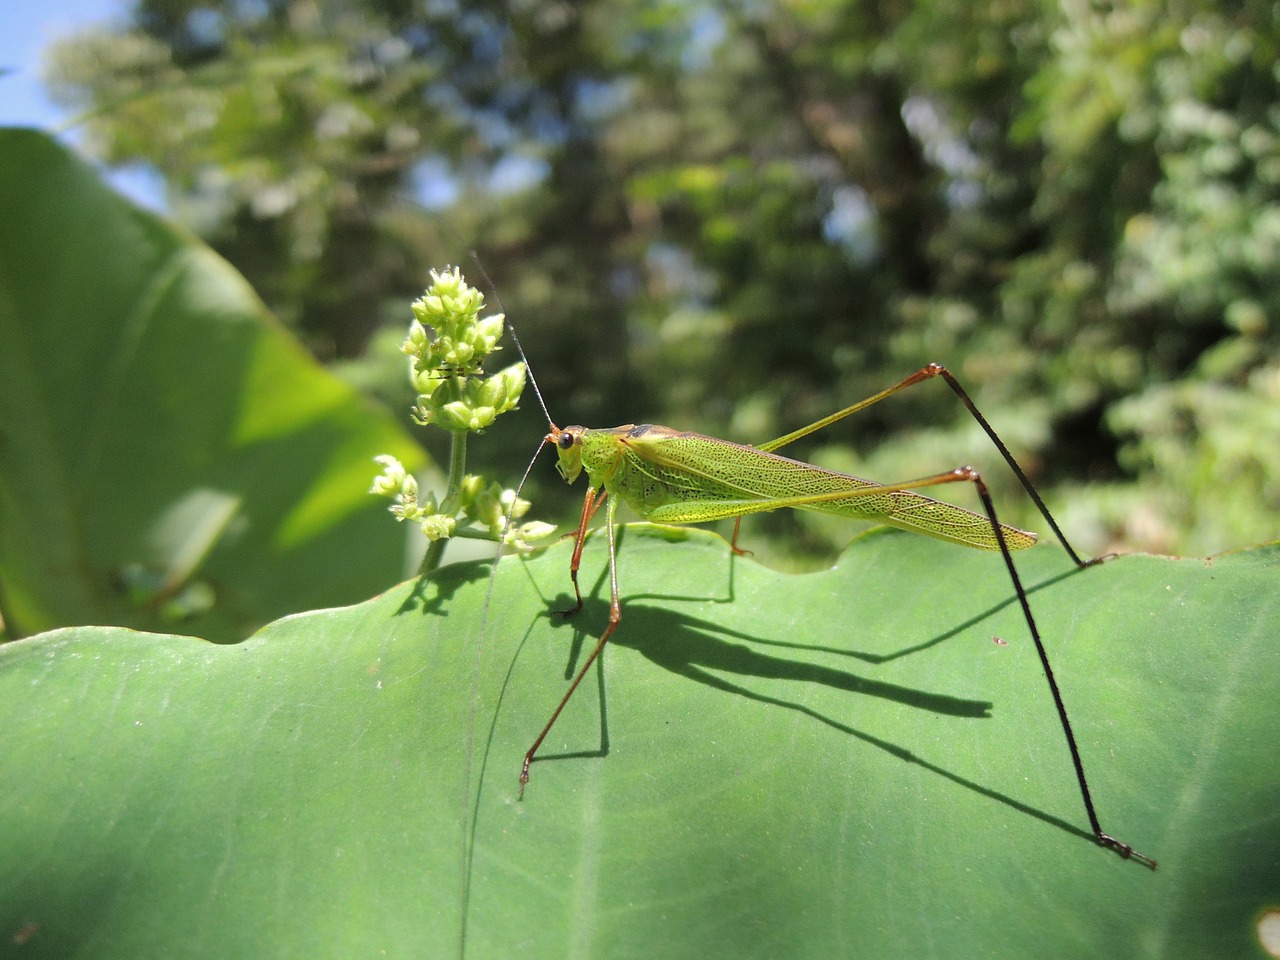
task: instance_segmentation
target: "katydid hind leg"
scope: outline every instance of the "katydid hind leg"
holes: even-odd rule
[[[993,500],[985,483],[978,472],[969,466],[955,471],[958,479],[967,479],[973,483],[992,527],[1025,621],[1034,644],[1057,711],[1069,750],[1081,795],[1095,840],[1101,846],[1114,851],[1127,860],[1131,858],[1153,870],[1157,868],[1157,861],[1135,850],[1131,845],[1104,832],[1097,815],[1078,746],[1058,683],[1054,674],[1027,595],[998,519]]]
[[[1136,851],[1132,846],[1109,835],[1102,830],[1091,795],[1079,750],[1064,702],[1023,586],[989,492],[979,473],[970,467],[954,470],[954,479],[972,481],[988,517],[1051,691],[1071,756],[1082,798],[1095,840],[1100,845],[1155,869],[1156,861]],[[1027,475],[955,376],[942,364],[930,363],[887,389],[821,420],[761,446],[761,450],[772,451],[919,383],[941,376],[989,438],[1013,472],[1076,566],[1080,568],[1102,562],[1112,554],[1084,561],[1071,545]],[[945,475],[940,475],[939,482],[949,482]]]
[[[1107,834],[1101,829],[1084,769],[1083,763],[1066,708],[1029,602],[1028,596],[1014,562],[1005,531],[999,520],[991,495],[979,472],[972,467],[966,466],[909,482],[869,486],[854,491],[833,493],[830,497],[845,496],[854,497],[872,495],[885,491],[917,489],[958,482],[972,483],[982,504],[986,520],[990,523],[997,548],[1001,554],[1050,689],[1071,756],[1081,795],[1095,840],[1100,845],[1155,869],[1156,861],[1138,852],[1130,845]],[[810,504],[828,496],[799,498]],[[781,505],[776,500],[770,507]],[[784,505],[802,505],[798,502]]]
[[[1055,676],[1026,592],[1019,574],[989,491],[979,472],[969,465],[908,485],[914,487],[955,482],[969,482],[973,484],[993,532],[1038,656],[1055,705],[1071,757],[1081,796],[1095,841],[1101,846],[1114,851],[1126,859],[1132,859],[1154,870],[1158,864],[1155,860],[1135,850],[1131,845],[1102,831],[1085,773],[1082,759],[1063,698]]]

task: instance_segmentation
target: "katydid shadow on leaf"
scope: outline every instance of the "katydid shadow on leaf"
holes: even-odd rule
[[[976,718],[990,717],[992,702],[958,698],[867,678],[846,670],[759,653],[745,644],[728,642],[725,637],[769,645],[768,640],[712,622],[654,606],[636,603],[632,597],[625,609],[625,616],[610,644],[635,649],[652,662],[682,676],[717,685],[708,670],[766,679],[810,682],[851,693],[873,696],[943,715]],[[595,603],[587,601],[588,610]]]
[[[1006,599],[977,612],[949,629],[931,638],[890,653],[867,653],[846,648],[794,643],[736,633],[719,626],[721,631],[758,644],[784,649],[818,652],[857,659],[872,664],[882,664],[928,650],[968,630],[1001,611],[1018,603],[1017,593],[1011,593]],[[732,603],[735,599],[735,571],[739,556],[731,552],[726,555],[727,586],[725,596],[685,595],[664,591],[660,594],[650,593],[631,593],[620,597],[625,623],[630,604],[646,599],[655,599],[667,603],[684,600],[723,603]],[[1041,591],[1084,572],[1084,567],[1073,566],[1057,574],[1046,578],[1032,585],[1022,584],[1028,598]],[[607,582],[608,567],[602,567],[591,585],[583,584],[583,597],[599,597]],[[566,666],[565,678],[570,680],[574,671],[574,665],[586,636],[580,633],[575,638],[571,657]],[[562,596],[549,606],[554,611],[564,611],[573,606],[572,599]],[[617,548],[620,553],[627,528],[624,524],[617,533]]]
[[[972,628],[1001,611],[1018,603],[1017,594],[1012,594],[1006,599],[992,605],[931,638],[887,654],[868,653],[845,648],[796,643],[748,636],[744,634],[735,634],[756,643],[781,649],[801,650],[854,658],[872,664],[884,664],[911,655],[923,652],[951,639]],[[1024,585],[1024,591],[1028,598],[1040,591],[1083,572],[1083,568],[1073,567],[1030,586]],[[660,597],[650,594],[636,594],[627,599],[632,602],[647,598],[667,600],[673,599],[664,595]]]
[[[1092,835],[1067,821],[957,774],[900,746],[828,716],[808,706],[753,691],[724,679],[720,673],[815,683],[851,693],[873,696],[943,715],[977,719],[990,718],[991,701],[969,700],[870,679],[836,668],[775,657],[723,639],[730,636],[751,643],[810,650],[814,647],[771,641],[724,627],[720,624],[627,599],[624,618],[609,645],[632,648],[659,667],[684,678],[764,704],[794,711],[983,796],[1090,842]],[[608,719],[602,661],[596,661],[602,736],[600,749],[540,756],[534,761],[608,756]],[[579,644],[594,631],[585,624],[597,624],[607,618],[607,603],[589,598],[579,615],[584,623],[575,627],[575,644],[568,671],[572,672]],[[989,611],[922,644],[874,661],[888,660],[941,643],[993,611]],[[846,650],[832,652],[872,659]]]

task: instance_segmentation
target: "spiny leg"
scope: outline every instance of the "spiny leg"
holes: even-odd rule
[[[519,779],[520,785],[518,797],[522,799],[525,787],[529,780],[529,768],[538,750],[588,671],[599,655],[620,621],[620,606],[616,565],[615,525],[614,520],[616,500],[609,500],[606,514],[606,526],[608,537],[611,601],[609,621],[594,648],[572,681],[569,687],[547,722],[525,755]],[[603,488],[593,507],[589,510],[584,506],[583,528],[605,497]],[[581,536],[578,548],[575,552],[574,583],[577,590],[576,564],[581,552]],[[587,504],[592,504],[593,494],[590,490],[587,496]],[[582,606],[580,594],[578,605],[572,613]]]
[[[990,522],[1048,683],[1069,749],[1081,794],[1095,841],[1100,845],[1116,852],[1125,859],[1131,858],[1152,869],[1156,869],[1157,861],[1137,851],[1130,845],[1107,834],[1102,830],[1094,805],[1084,770],[1083,763],[1066,708],[1033,614],[1027,594],[1015,565],[988,489],[979,472],[971,467],[961,467],[947,475],[940,475],[936,482],[968,481],[973,483]]]

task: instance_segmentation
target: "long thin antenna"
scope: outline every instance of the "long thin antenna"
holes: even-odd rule
[[[528,463],[505,514],[501,540],[494,561],[494,569],[491,574],[484,610],[486,618],[489,606],[489,596],[492,592],[496,572],[497,562],[501,555],[503,545],[510,530],[513,510],[536,461],[547,441],[545,436]],[[525,367],[527,381],[532,387],[539,404],[550,427],[556,429],[525,352],[513,325],[507,317],[504,327],[510,336]],[[505,318],[507,311],[495,284],[482,263],[475,248],[470,248],[468,252],[487,285]]]
[[[525,366],[527,379],[532,387],[539,404],[549,425],[555,426],[526,355],[515,329],[508,319],[505,327],[513,342]],[[506,316],[507,311],[494,283],[481,262],[477,253],[474,249],[470,249],[468,253],[483,277],[502,313]]]

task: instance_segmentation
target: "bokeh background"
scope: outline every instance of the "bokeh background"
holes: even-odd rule
[[[144,0],[67,31],[43,52],[44,87],[70,120],[66,135],[105,166],[150,183],[157,203],[228,258],[317,356],[342,376],[398,408],[411,402],[398,344],[429,269],[455,263],[486,287],[467,251],[474,249],[517,330],[557,423],[660,422],[744,442],[764,442],[873,393],[933,360],[952,367],[1029,472],[1080,549],[1207,554],[1280,536],[1280,22],[1270,0],[1103,3],[1084,0],[793,0],[789,2],[338,0]],[[796,446],[796,456],[888,482],[974,463],[992,480],[1004,518],[1043,530],[985,438],[941,383],[895,397]],[[746,544],[787,567],[823,564],[852,534],[848,523],[791,513],[755,519]],[[470,445],[474,466],[514,483],[546,426],[531,396],[520,413]],[[530,481],[536,514],[567,517],[576,498],[545,464]]]

